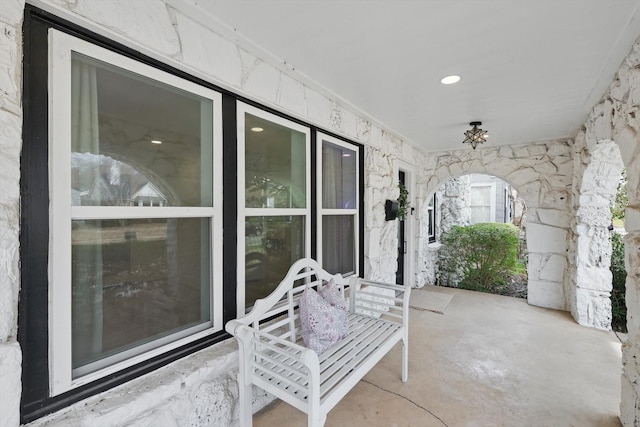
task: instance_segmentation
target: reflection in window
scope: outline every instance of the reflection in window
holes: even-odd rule
[[[322,238],[324,243],[322,256],[324,268],[333,273],[341,273],[344,275],[353,274],[356,270],[355,247],[355,215],[324,215],[322,219]]]
[[[111,206],[167,206],[171,205],[166,195],[146,176],[128,164],[115,160],[108,156],[73,152],[71,156],[72,206],[90,206],[94,205]]]
[[[250,307],[257,299],[265,297],[272,292],[282,279],[293,262],[304,256],[304,230],[305,222],[303,216],[261,216],[259,217],[247,217],[245,227],[245,299],[246,307]]]
[[[74,53],[72,57],[72,109],[71,113],[72,135],[71,141],[73,205],[96,206],[212,206],[213,126],[212,120],[213,104],[212,100],[142,76],[126,70]]]
[[[208,219],[186,218],[180,219],[106,220],[77,220],[72,222],[72,319],[73,367],[78,375],[93,371],[89,364],[118,353],[211,320],[209,291],[211,281],[209,265],[210,254],[208,244],[210,228]]]
[[[323,208],[332,209],[356,209],[356,156],[354,150],[350,149],[325,141],[323,141],[322,147],[323,183],[322,187],[323,191]]]
[[[245,112],[245,196],[247,208],[306,208],[306,134]]]

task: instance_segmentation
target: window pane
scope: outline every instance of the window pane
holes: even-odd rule
[[[211,314],[210,305],[210,219],[188,218],[184,219],[156,219],[72,221],[72,333],[74,369],[106,357],[197,325],[210,325]]]
[[[435,234],[435,226],[434,222],[435,222],[434,216],[434,212],[433,208],[429,208],[428,211],[428,236],[434,236]]]
[[[256,299],[265,297],[272,292],[283,278],[293,262],[304,256],[305,245],[304,238],[304,216],[261,216],[259,217],[248,217],[245,222],[245,254],[246,259],[245,266],[245,299],[246,307],[252,306]]]
[[[323,217],[322,231],[323,253],[322,259],[323,267],[332,274],[341,273],[344,275],[355,272],[355,225],[354,223],[355,217],[351,215],[327,215]]]
[[[474,224],[480,223],[491,222],[491,208],[488,206],[471,206],[471,223]]]
[[[212,190],[213,104],[211,100],[98,61],[74,53],[72,61],[72,189],[72,201],[73,205],[106,206],[212,206]]]
[[[470,201],[472,206],[481,205],[486,206],[491,204],[491,186],[473,186],[471,189]]]
[[[245,160],[246,208],[306,208],[306,138],[305,134],[247,113],[245,113]]]
[[[329,142],[323,141],[322,150],[322,176],[323,208],[330,209],[356,209],[356,157],[354,151]]]

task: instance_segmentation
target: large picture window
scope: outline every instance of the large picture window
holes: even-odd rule
[[[359,152],[356,146],[318,132],[318,158],[321,162],[318,182],[320,183],[318,191],[319,219],[318,247],[319,261],[328,272],[335,273],[340,273],[344,276],[358,274],[358,247],[357,243],[359,239],[358,227],[359,175]]]
[[[310,255],[310,243],[311,239],[310,218],[311,207],[310,198],[310,129],[243,103],[238,103],[237,112],[238,134],[238,241],[245,244],[238,244],[238,259],[246,262],[238,262],[238,313],[243,313],[258,299],[266,296],[272,292],[295,260]]]
[[[221,94],[52,29],[51,37],[50,104],[49,178],[51,206],[50,225],[50,354],[52,394],[57,394],[222,328],[220,265],[221,205],[220,195],[221,145]]]

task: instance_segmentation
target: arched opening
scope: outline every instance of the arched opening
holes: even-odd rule
[[[430,204],[435,206],[434,213],[429,214],[434,217],[433,223],[434,233],[439,243],[446,240],[452,243],[459,238],[466,239],[467,243],[456,249],[438,245],[433,249],[439,251],[439,256],[433,257],[436,266],[434,283],[442,286],[457,287],[522,298],[527,298],[527,278],[526,219],[526,203],[515,188],[506,181],[494,175],[474,173],[450,179],[441,186],[434,194]],[[480,227],[485,228],[487,223],[500,224],[508,224],[508,227],[496,226],[488,226],[496,239],[505,239],[495,247],[496,257],[475,257],[473,253],[466,252],[470,240]],[[469,270],[478,270],[485,267],[490,276],[483,279],[481,284],[474,282]],[[488,244],[486,236],[476,242],[480,246],[484,247]],[[483,263],[484,267],[478,266],[478,262]],[[460,268],[468,273],[461,273]],[[503,258],[507,253],[512,255]],[[472,226],[464,231],[466,226]]]
[[[471,173],[482,173],[495,175],[507,181],[515,187],[526,202],[527,212],[527,237],[526,248],[528,255],[528,285],[527,300],[530,305],[568,311],[568,301],[565,290],[568,279],[568,251],[573,214],[572,181],[574,170],[574,145],[572,141],[560,141],[556,140],[516,147],[488,148],[471,154],[465,151],[454,151],[434,156],[428,167],[424,169],[422,179],[425,184],[420,200],[421,215],[426,215],[427,198],[449,179]],[[429,245],[426,238],[426,226],[423,218],[420,231],[418,286],[427,285],[428,257]]]

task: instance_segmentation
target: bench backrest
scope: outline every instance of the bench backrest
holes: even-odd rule
[[[300,324],[298,310],[299,300],[306,286],[312,286],[320,289],[332,279],[340,290],[344,298],[345,287],[350,280],[343,277],[339,274],[333,275],[322,269],[316,261],[310,258],[303,258],[294,263],[276,289],[267,297],[256,301],[251,311],[243,317],[236,320],[246,325],[250,325],[265,332],[273,333],[283,339],[287,339],[293,342],[300,338]],[[268,319],[273,319],[273,321],[261,324],[261,322]]]

